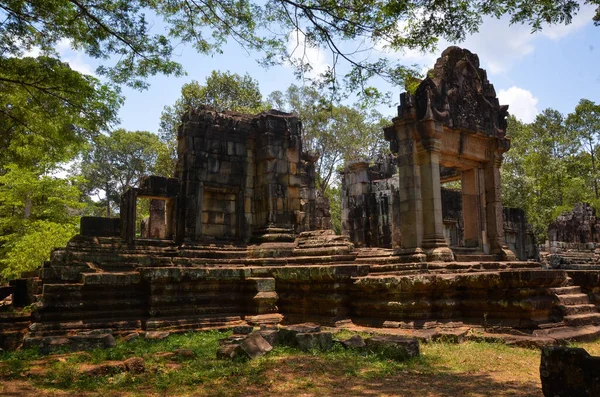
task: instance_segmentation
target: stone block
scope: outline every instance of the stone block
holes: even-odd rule
[[[143,358],[139,357],[133,357],[128,359],[127,359],[123,362],[125,367],[127,371],[133,374],[140,374],[145,372],[145,366]]]
[[[314,323],[303,323],[299,324],[280,327],[279,332],[279,341],[282,345],[297,346],[298,342],[295,336],[300,333],[315,333],[321,331],[321,325]]]
[[[326,351],[331,349],[333,345],[332,333],[326,332],[321,331],[319,332],[297,333],[295,337],[298,348],[305,351],[313,350],[317,350]]]
[[[109,334],[104,334],[102,335],[78,335],[66,337],[55,336],[43,337],[28,337],[24,339],[24,347],[26,348],[37,347],[41,354],[49,354],[54,352],[63,350],[76,351],[83,351],[92,350],[100,348],[108,348],[116,346],[116,342],[113,336]]]
[[[374,336],[365,340],[366,345],[366,349],[374,353],[380,354],[388,358],[396,360],[403,360],[420,356],[419,344],[418,339],[395,336]]]
[[[92,377],[98,377],[102,376],[119,374],[128,371],[124,362],[109,362],[103,364],[84,366],[80,373],[85,376]]]
[[[584,349],[578,348],[556,347],[547,347],[542,349],[540,368],[540,374],[544,396],[553,397],[572,397],[576,396],[585,397],[600,396],[600,357],[594,357],[589,355]]]
[[[252,359],[260,357],[271,351],[273,347],[267,342],[259,332],[254,332],[242,341],[235,349],[235,355],[241,357]]]
[[[235,358],[235,351],[238,345],[234,344],[223,344],[225,345],[221,345],[217,351],[217,358],[220,359],[230,359],[230,360]]]
[[[253,332],[254,328],[253,326],[245,325],[240,325],[242,326],[237,326],[232,328],[232,331],[234,335],[245,335],[249,334]]]
[[[339,342],[347,349],[361,349],[365,347],[367,345],[364,340],[360,335],[352,335],[351,337],[345,340]]]
[[[170,332],[166,331],[149,331],[145,333],[145,338],[151,340],[162,340],[166,338],[170,335]]]

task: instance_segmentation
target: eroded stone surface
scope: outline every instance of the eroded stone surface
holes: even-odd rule
[[[589,397],[600,395],[600,357],[594,357],[589,355],[584,349],[578,348],[554,347],[548,347],[542,349],[540,372],[543,394],[548,397],[570,397],[574,396]]]
[[[399,360],[403,360],[420,356],[419,343],[417,339],[394,336],[387,336],[383,335],[381,336],[375,336],[365,339],[366,349],[367,349],[373,352],[382,354],[387,357]]]
[[[265,340],[259,332],[254,332],[246,337],[235,349],[235,356],[243,357],[253,359],[260,357],[271,351],[273,347]]]

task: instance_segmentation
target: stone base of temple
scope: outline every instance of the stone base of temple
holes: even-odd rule
[[[7,349],[18,346],[16,339],[80,335],[96,330],[104,330],[116,336],[137,332],[184,332],[190,330],[224,329],[241,325],[272,325],[313,321],[329,326],[348,324],[358,327],[374,327],[393,332],[405,330],[421,335],[432,328],[444,330],[450,322],[474,329],[485,329],[486,333],[501,332],[545,341],[600,336],[598,306],[600,271],[576,272],[561,270],[544,270],[539,262],[482,261],[460,262],[428,261],[426,252],[421,250],[403,251],[387,249],[354,249],[347,239],[330,231],[300,233],[293,243],[265,243],[253,246],[188,244],[180,245],[164,240],[136,240],[132,248],[117,237],[75,237],[65,249],[54,251],[52,260],[41,269],[40,278],[44,288],[37,296],[30,319],[20,320],[25,326],[10,330],[5,326],[0,327]]]

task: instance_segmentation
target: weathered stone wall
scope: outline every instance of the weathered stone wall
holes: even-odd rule
[[[392,156],[380,156],[371,163],[365,160],[349,163],[342,174],[342,223],[343,231],[357,247],[398,248],[400,240],[400,203],[396,159]],[[503,208],[504,232],[508,247],[513,251],[520,260],[538,259],[538,253],[533,228],[528,224],[523,209]],[[445,240],[452,247],[464,246],[463,195],[460,190],[441,188],[442,214]]]
[[[444,229],[444,236],[448,244],[455,247],[464,245],[464,224],[462,214],[462,194],[460,190],[441,188],[442,209]]]
[[[527,221],[524,210],[519,208],[504,207],[503,211],[504,229],[506,242],[508,246],[520,260],[539,259],[539,254],[533,228]]]
[[[590,247],[587,246],[588,243],[600,243],[600,219],[597,218],[595,209],[589,203],[578,203],[571,212],[564,213],[557,217],[557,219],[549,225],[548,234],[550,243],[559,242],[567,243],[567,247],[572,248],[593,248],[594,244]],[[561,247],[557,243],[556,247]]]
[[[314,166],[315,156],[302,155],[301,124],[296,116],[274,111],[251,115],[228,112],[217,112],[205,106],[185,114],[178,136],[178,160],[176,175],[180,182],[180,187],[178,215],[180,222],[178,234],[189,240],[222,238],[244,240],[263,233],[269,228],[295,232],[329,227],[327,206],[316,195]]]
[[[357,247],[382,247],[391,248],[397,246],[399,229],[399,211],[393,209],[399,205],[398,180],[392,176],[397,172],[396,161],[395,157],[382,155],[376,159],[372,165],[367,161],[356,161],[347,165],[342,175],[342,227],[344,232]]]

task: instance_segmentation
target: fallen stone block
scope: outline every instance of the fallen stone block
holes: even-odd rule
[[[190,359],[195,357],[195,354],[193,350],[180,348],[179,349],[175,349],[174,352],[177,356],[185,358]]]
[[[126,359],[124,362],[125,367],[127,371],[133,374],[139,374],[145,372],[145,366],[143,358],[139,357],[131,357],[133,358]]]
[[[101,335],[78,335],[66,337],[32,337],[24,339],[24,348],[37,347],[41,354],[49,354],[54,352],[63,350],[76,351],[83,351],[101,348],[110,348],[116,346],[116,342],[114,338],[111,334],[105,334]]]
[[[249,334],[253,332],[254,328],[253,326],[236,326],[232,328],[233,334],[241,335],[245,335]]]
[[[96,365],[87,365],[83,366],[80,373],[85,376],[94,377],[112,375],[125,372],[127,370],[126,366],[124,362],[109,362]]]
[[[468,333],[470,329],[465,327],[461,328],[443,330],[441,331],[432,336],[434,341],[440,341],[459,344],[464,342]]]
[[[170,332],[166,331],[149,331],[145,333],[145,337],[146,339],[155,340],[162,340],[166,338],[170,335]]]
[[[280,344],[290,346],[297,346],[298,342],[295,336],[300,333],[305,334],[311,333],[320,332],[321,328],[320,324],[312,323],[302,323],[304,324],[299,324],[279,327],[279,331],[278,340]]]
[[[263,338],[259,332],[254,332],[241,342],[235,349],[235,357],[246,357],[250,359],[254,359],[260,357],[264,355],[274,348]]]
[[[590,356],[583,348],[551,347],[546,347],[542,349],[540,368],[540,374],[544,396],[549,397],[587,397],[600,396],[600,357]]]
[[[279,345],[279,331],[276,329],[264,329],[266,330],[262,330],[258,331],[263,337],[271,346],[275,346]]]
[[[340,342],[344,348],[349,349],[360,349],[365,348],[366,344],[363,338],[359,335],[353,335],[353,336],[346,340]]]
[[[219,339],[219,345],[230,345],[232,344],[237,345],[241,343],[246,337],[247,336],[242,335],[232,335],[228,337],[223,339]]]
[[[122,343],[123,342],[127,342],[132,341],[139,338],[140,336],[141,335],[137,332],[133,332],[133,333],[128,334],[121,338]]]
[[[333,340],[331,332],[312,332],[310,333],[297,333],[295,337],[296,339],[296,343],[299,349],[307,351],[312,350],[320,350],[324,351],[332,349],[333,344]]]
[[[225,345],[221,345],[217,351],[217,358],[220,359],[234,359],[235,357],[235,351],[238,345],[236,344],[223,344]]]
[[[383,355],[386,357],[397,360],[403,360],[420,356],[419,345],[418,339],[395,336],[374,336],[365,340],[366,345],[366,349],[374,353]]]

